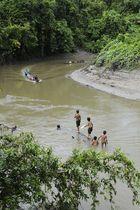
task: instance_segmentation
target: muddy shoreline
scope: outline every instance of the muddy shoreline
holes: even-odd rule
[[[118,96],[129,99],[134,100],[140,101],[140,71],[139,69],[131,71],[127,71],[123,70],[114,72],[115,71],[107,71],[103,68],[98,68],[93,65],[89,66],[75,71],[70,74],[69,77],[78,82],[86,86],[88,86],[96,89],[102,91]]]

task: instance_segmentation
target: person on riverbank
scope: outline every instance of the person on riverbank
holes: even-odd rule
[[[92,141],[91,145],[96,146],[98,146],[99,142],[98,141],[97,136],[94,136],[92,140]]]
[[[90,118],[91,117],[87,117],[87,121],[88,121],[87,125],[84,126],[89,128],[88,129],[87,132],[88,130],[88,139],[91,139],[91,134],[93,130],[93,124]]]
[[[76,109],[76,113],[74,117],[76,120],[76,125],[78,133],[81,131],[79,131],[81,120],[81,116],[78,109],[77,111]]]
[[[99,136],[98,141],[101,141],[101,145],[103,149],[104,144],[106,148],[106,144],[108,144],[107,131],[105,129],[102,134],[102,135]]]

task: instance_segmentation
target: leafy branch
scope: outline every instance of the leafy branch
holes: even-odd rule
[[[26,203],[31,205],[42,206],[46,209],[68,209],[73,210],[77,209],[81,201],[91,199],[93,209],[100,204],[101,195],[106,200],[110,201],[113,206],[114,202],[114,196],[117,194],[116,187],[117,182],[120,181],[126,184],[133,194],[132,202],[135,204],[140,205],[139,195],[140,197],[140,173],[136,169],[132,161],[130,161],[120,149],[115,150],[112,154],[105,153],[92,150],[82,151],[83,152],[77,150],[73,151],[73,155],[65,162],[61,162],[58,158],[54,156],[50,148],[45,149],[36,143],[32,134],[30,133],[22,133],[18,136],[3,136],[0,141],[0,209],[17,209],[21,203]]]

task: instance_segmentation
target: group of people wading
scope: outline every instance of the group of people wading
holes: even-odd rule
[[[87,129],[88,135],[87,137],[90,141],[91,139],[91,144],[94,146],[98,146],[100,140],[101,142],[101,143],[102,149],[104,145],[106,148],[106,144],[108,143],[107,137],[107,133],[105,129],[102,134],[97,138],[97,136],[95,136],[92,138],[91,134],[93,130],[93,122],[92,122],[90,117],[87,117],[87,124],[81,127],[81,129],[85,127],[89,128]],[[80,132],[81,116],[79,112],[79,110],[76,110],[75,116],[74,117],[76,120],[76,125],[78,133],[80,133]]]

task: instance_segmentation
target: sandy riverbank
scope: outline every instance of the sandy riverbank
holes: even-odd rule
[[[102,68],[99,69],[92,65],[89,66],[84,68],[73,72],[71,75],[69,75],[72,79],[84,85],[89,86],[108,93],[111,94],[129,99],[133,100],[137,100],[140,101],[140,70],[136,70],[128,72],[129,71],[118,71],[116,72],[106,71]]]

